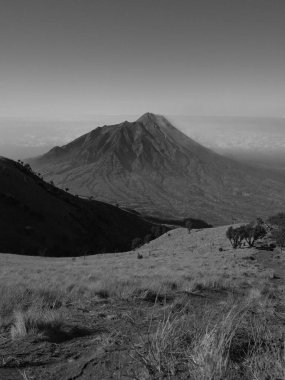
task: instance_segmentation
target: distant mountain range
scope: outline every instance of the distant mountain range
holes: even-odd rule
[[[144,214],[162,217],[176,218],[187,217],[200,218],[214,224],[230,223],[234,220],[246,220],[260,216],[266,216],[283,209],[285,205],[285,189],[283,181],[275,174],[265,170],[252,168],[224,157],[204,147],[185,135],[162,116],[146,113],[134,122],[125,122],[115,125],[99,127],[69,143],[60,147],[55,147],[45,154],[30,161],[33,168],[40,171],[46,180],[53,180],[60,188],[68,187],[73,194],[92,196],[97,200],[107,202],[134,209]]]
[[[142,238],[151,233],[152,223],[143,219],[138,215],[101,202],[80,199],[44,181],[27,166],[1,157],[0,159],[0,252],[36,255],[63,256],[70,256],[120,251],[125,251],[131,249],[132,240],[136,238]]]

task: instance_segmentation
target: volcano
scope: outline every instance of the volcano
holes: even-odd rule
[[[214,224],[230,223],[234,220],[247,220],[259,216],[263,217],[281,210],[285,204],[285,192],[284,183],[268,171],[250,167],[222,156],[199,144],[176,128],[163,116],[150,113],[146,113],[134,122],[127,121],[114,125],[99,127],[63,146],[54,148],[42,156],[30,161],[33,168],[39,169],[46,180],[53,180],[56,185],[63,188],[68,187],[72,193],[82,196],[91,196],[97,200],[119,205],[120,207],[134,209],[143,214],[162,217],[181,218],[189,217],[200,218]]]

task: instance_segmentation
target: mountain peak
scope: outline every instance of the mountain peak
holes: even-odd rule
[[[177,131],[177,129],[162,115],[161,115],[148,112],[144,114],[141,117],[135,121],[138,123],[142,123],[145,127],[151,127],[149,128],[157,127],[161,130],[170,132]]]
[[[146,112],[135,121],[139,122],[144,123],[152,121],[153,122],[159,122],[160,119],[165,119],[162,115],[154,114],[155,113]]]

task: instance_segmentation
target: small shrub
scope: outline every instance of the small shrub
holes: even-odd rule
[[[226,236],[229,240],[233,248],[235,249],[239,247],[241,247],[242,242],[244,238],[242,231],[240,228],[241,227],[235,228],[234,229],[231,225],[227,230],[226,232]]]
[[[189,235],[193,227],[193,222],[189,219],[185,221],[185,227],[187,228]]]
[[[266,234],[266,231],[264,227],[260,224],[254,225],[250,224],[246,224],[248,225],[242,226],[242,233],[244,238],[250,247],[253,247],[255,242],[259,239],[263,238]]]
[[[256,224],[248,224],[240,226],[241,227],[234,228],[231,226],[227,229],[226,233],[226,237],[228,238],[231,243],[232,247],[235,249],[242,246],[243,240],[244,242],[245,240],[249,247],[253,247],[256,241],[259,239],[263,238],[266,234],[267,233],[265,228],[264,228],[262,224],[258,223]]]

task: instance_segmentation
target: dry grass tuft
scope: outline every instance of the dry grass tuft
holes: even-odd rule
[[[166,377],[174,376],[176,372],[177,362],[179,362],[181,366],[184,359],[181,349],[181,341],[185,332],[183,329],[183,324],[178,313],[175,315],[170,313],[164,315],[164,317],[158,324],[155,331],[152,331],[152,319],[150,322],[149,332],[147,337],[141,337],[141,343],[139,347],[134,347],[134,354],[133,359],[138,360],[145,366],[149,374],[155,378],[161,376],[168,376]]]
[[[209,316],[207,321],[200,318],[199,313],[189,314],[189,304],[177,312],[172,306],[164,317],[154,328],[152,318],[150,322],[149,334],[141,339],[141,344],[133,349],[133,358],[141,363],[153,378],[175,378],[182,371],[187,371],[190,379],[212,380],[233,379],[237,378],[263,380],[285,378],[284,336],[280,335],[280,331],[272,305],[268,299],[260,297],[252,299],[252,296],[234,304],[232,298],[228,299],[227,303],[217,310],[208,310],[206,306],[202,314]]]
[[[196,378],[203,379],[222,379],[229,367],[229,356],[232,342],[238,327],[244,317],[247,310],[236,305],[235,305],[224,315],[222,315],[220,320],[213,326],[209,323],[204,334],[195,341],[189,356],[190,360],[189,364],[192,372],[195,374]]]
[[[59,312],[54,310],[35,308],[31,308],[26,311],[18,311],[14,313],[14,319],[11,328],[11,337],[13,340],[25,337],[31,335],[35,336],[39,336],[47,338],[61,331],[63,325],[64,319],[63,315]]]

